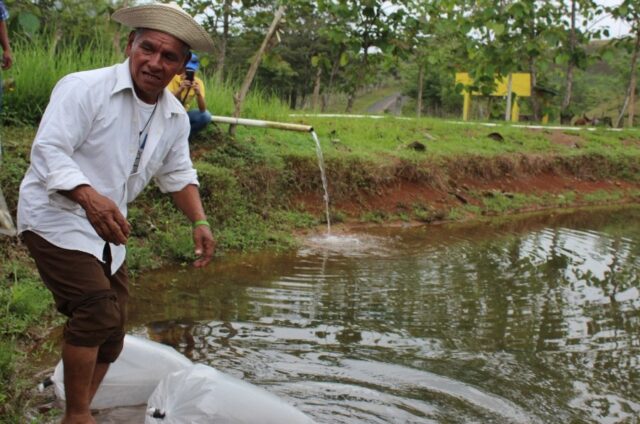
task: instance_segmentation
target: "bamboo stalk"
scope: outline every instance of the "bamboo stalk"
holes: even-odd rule
[[[268,128],[286,130],[300,132],[312,132],[314,127],[306,125],[287,123],[250,119],[219,116],[212,116],[211,122],[235,125],[240,125],[256,127]]]

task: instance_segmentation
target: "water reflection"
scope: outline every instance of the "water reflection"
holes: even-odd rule
[[[149,275],[135,285],[131,313],[133,330],[178,348],[189,357],[259,385],[285,398],[322,423],[520,422],[630,422],[640,415],[640,296],[639,292],[640,208],[626,209],[536,217],[482,225],[370,230],[349,236],[348,244],[317,239],[297,252],[278,255],[264,254],[224,259],[203,273],[182,269]]]

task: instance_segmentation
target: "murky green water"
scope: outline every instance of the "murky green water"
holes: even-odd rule
[[[502,224],[369,230],[327,240],[317,239],[295,253],[267,254],[220,259],[204,272],[184,268],[145,275],[134,287],[130,313],[133,332],[170,344],[193,359],[254,383],[292,403],[321,423],[584,423],[637,423],[640,411],[640,207],[513,220]]]

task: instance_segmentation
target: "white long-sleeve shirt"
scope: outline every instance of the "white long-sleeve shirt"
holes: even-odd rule
[[[149,124],[147,141],[136,173],[131,173],[139,145],[139,134],[145,123],[140,121],[128,60],[120,64],[105,68],[70,74],[59,81],[53,91],[32,146],[30,166],[20,186],[17,218],[18,232],[33,231],[58,247],[86,252],[101,260],[105,243],[90,224],[82,207],[58,192],[72,189],[83,184],[89,184],[100,193],[114,201],[123,215],[127,216],[127,204],[134,200],[153,177],[162,192],[176,192],[191,184],[199,185],[190,159],[188,142],[189,122],[187,114],[177,99],[166,88],[159,98],[157,108]],[[112,259],[111,270],[114,274],[124,262],[126,253],[125,246],[110,244]]]

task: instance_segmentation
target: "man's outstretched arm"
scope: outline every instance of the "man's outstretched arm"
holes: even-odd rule
[[[216,246],[216,242],[210,230],[202,204],[197,186],[192,184],[189,184],[179,191],[171,193],[176,206],[182,211],[191,222],[195,224],[193,230],[193,237],[195,249],[195,254],[198,259],[194,262],[194,266],[199,268],[207,265],[212,259]]]

